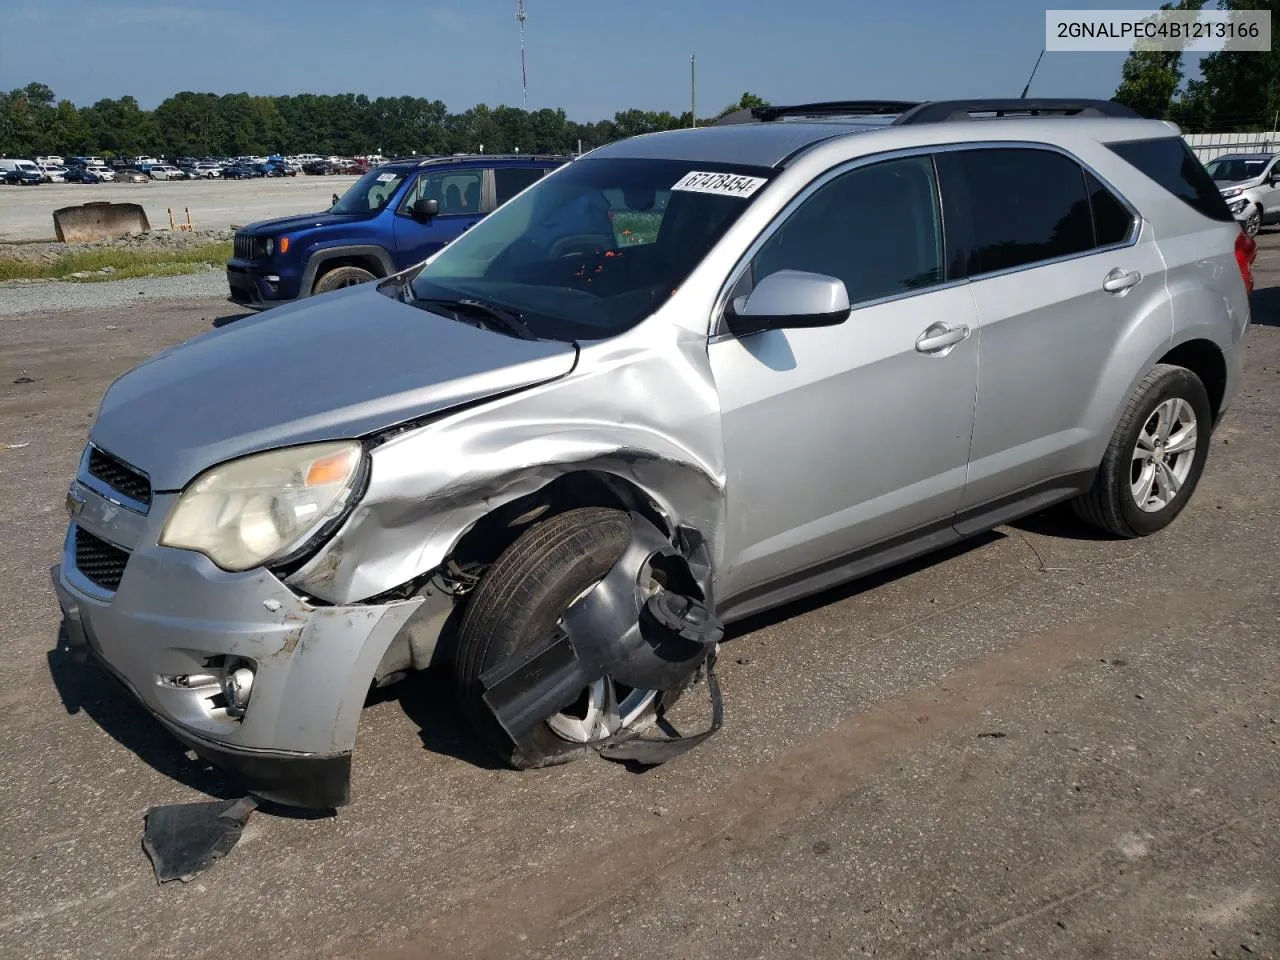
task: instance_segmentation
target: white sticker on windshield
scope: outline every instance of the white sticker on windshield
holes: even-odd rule
[[[388,182],[396,179],[396,174],[393,172],[387,172],[381,174],[376,178],[378,182]]]
[[[749,197],[768,181],[762,178],[726,173],[704,172],[694,171],[686,175],[671,188],[674,192],[678,190],[741,197]]]

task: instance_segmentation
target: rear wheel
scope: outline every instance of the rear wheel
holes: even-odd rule
[[[572,604],[592,590],[612,568],[631,540],[631,521],[624,511],[592,507],[571,510],[531,527],[499,557],[472,594],[460,626],[454,666],[454,686],[461,709],[479,738],[508,764],[519,769],[565,762],[582,754],[585,747],[650,718],[662,699],[668,705],[676,695],[627,687],[606,676],[583,690],[576,702],[544,720],[527,739],[524,750],[516,751],[483,702],[480,675],[518,650],[549,635]]]
[[[1077,515],[1089,523],[1123,538],[1153,534],[1171,523],[1190,499],[1204,468],[1211,437],[1212,413],[1203,383],[1192,371],[1171,364],[1157,365],[1132,394],[1110,442],[1092,489],[1073,503]]]
[[[330,270],[322,275],[314,285],[312,293],[319,294],[364,283],[376,279],[375,275],[371,272],[362,268],[351,266],[342,266]]]

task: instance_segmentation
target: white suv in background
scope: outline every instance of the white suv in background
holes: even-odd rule
[[[1231,211],[1248,235],[1256,236],[1262,225],[1277,222],[1280,218],[1280,155],[1268,153],[1227,154],[1209,161],[1206,168],[1228,204]]]

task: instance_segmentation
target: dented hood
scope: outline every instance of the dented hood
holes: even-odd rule
[[[466,403],[557,379],[573,370],[577,348],[571,343],[528,341],[464,324],[389,298],[374,284],[365,284],[244,318],[151,357],[116,380],[107,390],[89,437],[100,446],[149,474],[155,491],[178,490],[209,466],[241,455],[302,442],[355,437]]]

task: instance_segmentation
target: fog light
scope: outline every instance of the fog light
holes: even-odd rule
[[[222,674],[221,686],[228,714],[238,717],[243,716],[251,696],[255,675],[254,665],[241,659],[240,661],[229,661]]]

